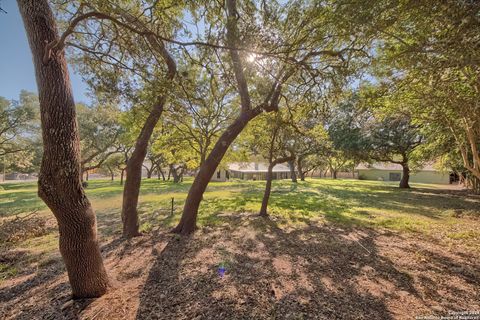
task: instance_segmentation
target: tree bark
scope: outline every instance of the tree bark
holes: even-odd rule
[[[277,159],[274,161],[269,163],[269,164],[266,177],[266,185],[259,215],[263,217],[267,217],[268,215],[267,209],[270,196],[271,192],[272,181],[273,175],[273,167],[278,164],[286,162],[291,162],[295,161],[293,156],[289,157],[288,157]]]
[[[184,207],[183,213],[180,222],[172,231],[173,232],[183,234],[185,235],[194,232],[196,228],[196,221],[198,213],[198,209],[204,193],[209,182],[230,145],[245,127],[251,119],[257,116],[261,111],[260,107],[241,113],[239,117],[229,126],[220,137],[214,146],[203,165],[200,168],[189,191]]]
[[[170,164],[170,172],[171,172],[173,177],[173,181],[174,183],[178,183],[180,182],[182,178],[182,174],[177,171],[180,168],[174,168],[176,167],[172,164]]]
[[[232,66],[235,76],[238,91],[240,98],[241,110],[240,114],[231,125],[229,125],[215,144],[205,162],[201,165],[188,194],[181,219],[179,223],[172,231],[177,233],[186,234],[192,233],[195,229],[199,206],[206,188],[210,180],[229,147],[234,140],[251,120],[263,111],[270,112],[277,112],[283,82],[287,80],[293,73],[295,69],[293,68],[288,72],[284,71],[283,76],[278,78],[273,84],[271,90],[267,95],[263,103],[252,109],[248,85],[244,75],[243,68],[239,52],[235,47],[239,45],[239,31],[237,26],[238,12],[236,9],[236,0],[227,0],[225,3],[227,11],[226,38],[227,43],[230,47],[228,51],[232,62]]]
[[[166,180],[165,177],[165,175],[161,167],[160,166],[158,170],[159,172],[159,180],[160,178],[160,174],[164,182]]]
[[[290,170],[291,176],[291,180],[293,183],[297,183],[297,179],[295,167],[295,163],[294,159],[288,162],[288,163]]]
[[[409,184],[410,170],[408,164],[409,163],[402,163],[403,172],[399,187],[402,188],[410,188]]]
[[[32,53],[39,96],[44,151],[38,181],[38,194],[52,211],[57,220],[59,231],[59,248],[64,261],[74,298],[84,298],[99,297],[107,291],[109,283],[98,244],[96,219],[95,214],[81,184],[81,161],[78,128],[74,101],[64,51],[46,52],[47,45],[59,40],[54,17],[46,0],[17,0]]]
[[[127,177],[123,192],[122,218],[123,226],[123,236],[129,238],[141,235],[139,231],[139,222],[137,208],[141,182],[142,165],[147,153],[148,144],[154,129],[160,118],[164,108],[166,97],[162,96],[153,107],[145,122],[139,135],[136,141],[134,150],[127,163],[126,170]]]
[[[108,171],[109,171],[111,179],[111,181],[114,181],[114,170],[108,165],[106,166]]]
[[[266,176],[266,184],[262,201],[261,209],[260,210],[259,215],[263,217],[267,217],[268,215],[267,210],[269,198],[271,193],[272,179],[273,173],[272,175],[274,163],[270,163],[268,167],[267,173]]]
[[[300,155],[297,160],[297,167],[300,178],[301,181],[305,181],[305,172],[303,170],[303,164],[302,166],[303,159]]]
[[[122,214],[123,230],[123,236],[129,238],[141,235],[139,231],[139,222],[137,208],[141,182],[141,173],[143,162],[146,156],[149,141],[155,127],[163,111],[165,103],[167,98],[167,94],[158,95],[156,102],[147,118],[137,139],[133,153],[127,163],[127,178],[124,189],[123,196]],[[175,61],[166,49],[162,41],[157,38],[153,33],[144,30],[146,39],[153,49],[161,55],[165,62],[168,70],[167,71],[166,79],[173,82],[176,74],[176,65]],[[139,21],[134,19],[132,23],[137,24],[140,29],[144,29],[144,27]]]

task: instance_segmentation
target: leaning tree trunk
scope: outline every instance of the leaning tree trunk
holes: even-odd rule
[[[266,177],[266,185],[259,215],[263,217],[267,217],[268,216],[267,209],[270,196],[271,192],[272,181],[273,175],[273,167],[281,163],[294,161],[294,157],[293,156],[291,157],[281,158],[269,163],[269,164]]]
[[[157,123],[162,113],[166,99],[163,95],[154,106],[147,119],[136,141],[135,147],[133,152],[127,163],[126,170],[127,180],[126,178],[123,194],[122,216],[123,228],[123,236],[129,238],[141,235],[139,231],[139,222],[137,209],[140,187],[143,162],[146,156],[149,140]]]
[[[291,176],[291,180],[293,183],[297,183],[297,178],[295,168],[295,164],[294,160],[289,161],[288,163],[290,170]]]
[[[149,141],[153,131],[163,111],[167,96],[167,92],[158,97],[156,102],[146,120],[139,135],[135,144],[135,148],[127,164],[126,172],[127,176],[123,194],[122,216],[123,228],[123,235],[128,238],[140,235],[137,207],[141,181],[141,174],[143,162],[145,158]],[[147,31],[137,19],[133,19],[132,23],[145,32],[146,41],[150,44],[151,48],[161,55],[165,62],[167,67],[166,80],[173,82],[176,72],[176,63],[165,47],[162,41],[157,38],[153,33]],[[132,18],[127,13],[128,19]]]
[[[399,187],[402,188],[410,188],[409,183],[410,171],[409,167],[407,163],[404,163],[402,164],[403,172]]]
[[[38,194],[52,211],[56,218],[59,230],[59,248],[65,263],[74,298],[85,298],[101,296],[106,292],[109,284],[99,247],[95,214],[81,184],[81,160],[78,128],[74,101],[64,51],[46,52],[46,45],[59,40],[55,21],[47,0],[17,0],[23,20],[32,53],[39,95],[43,144],[44,151],[38,181]]]
[[[270,163],[268,167],[268,170],[266,176],[266,184],[262,201],[261,209],[260,210],[259,215],[263,217],[267,217],[268,215],[267,211],[268,203],[271,191],[273,171],[273,168],[274,164]]]
[[[172,231],[173,232],[183,234],[189,234],[195,231],[196,227],[196,221],[198,213],[198,209],[204,193],[209,182],[230,145],[245,127],[249,121],[258,115],[261,111],[261,109],[253,109],[242,113],[241,113],[239,117],[225,130],[216,143],[206,160],[200,168],[189,191],[184,207],[181,219],[179,223]]]

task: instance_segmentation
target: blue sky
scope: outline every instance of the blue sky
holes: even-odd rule
[[[8,99],[18,99],[19,92],[23,89],[37,93],[37,89],[30,50],[16,2],[13,0],[0,0],[1,6],[7,13],[0,13],[0,35],[1,39],[0,54],[0,95]],[[76,102],[88,102],[91,100],[86,96],[87,90],[87,86],[82,80],[80,76],[75,74],[71,70],[70,74],[72,82],[73,90]]]

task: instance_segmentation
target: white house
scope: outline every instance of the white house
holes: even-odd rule
[[[245,180],[266,180],[266,176],[268,169],[268,164],[256,162],[239,162],[235,163],[228,164],[228,169],[218,169],[210,181],[226,181],[232,178],[240,179]],[[282,164],[277,164],[273,169],[273,179],[289,179],[291,174],[288,165]]]

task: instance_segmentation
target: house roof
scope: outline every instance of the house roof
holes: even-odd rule
[[[267,172],[268,170],[268,165],[264,163],[252,162],[239,162],[235,163],[232,163],[227,166],[230,171],[234,171],[246,173],[254,173]],[[290,172],[290,168],[287,165],[283,164],[278,164],[273,168],[273,172]]]
[[[372,169],[390,171],[400,171],[402,170],[402,166],[400,164],[384,162],[379,162],[374,164],[362,163],[360,164],[354,169],[359,170],[367,170]],[[417,172],[418,171],[438,171],[438,170],[434,168],[433,163],[428,163],[423,166],[423,167],[418,168]]]

